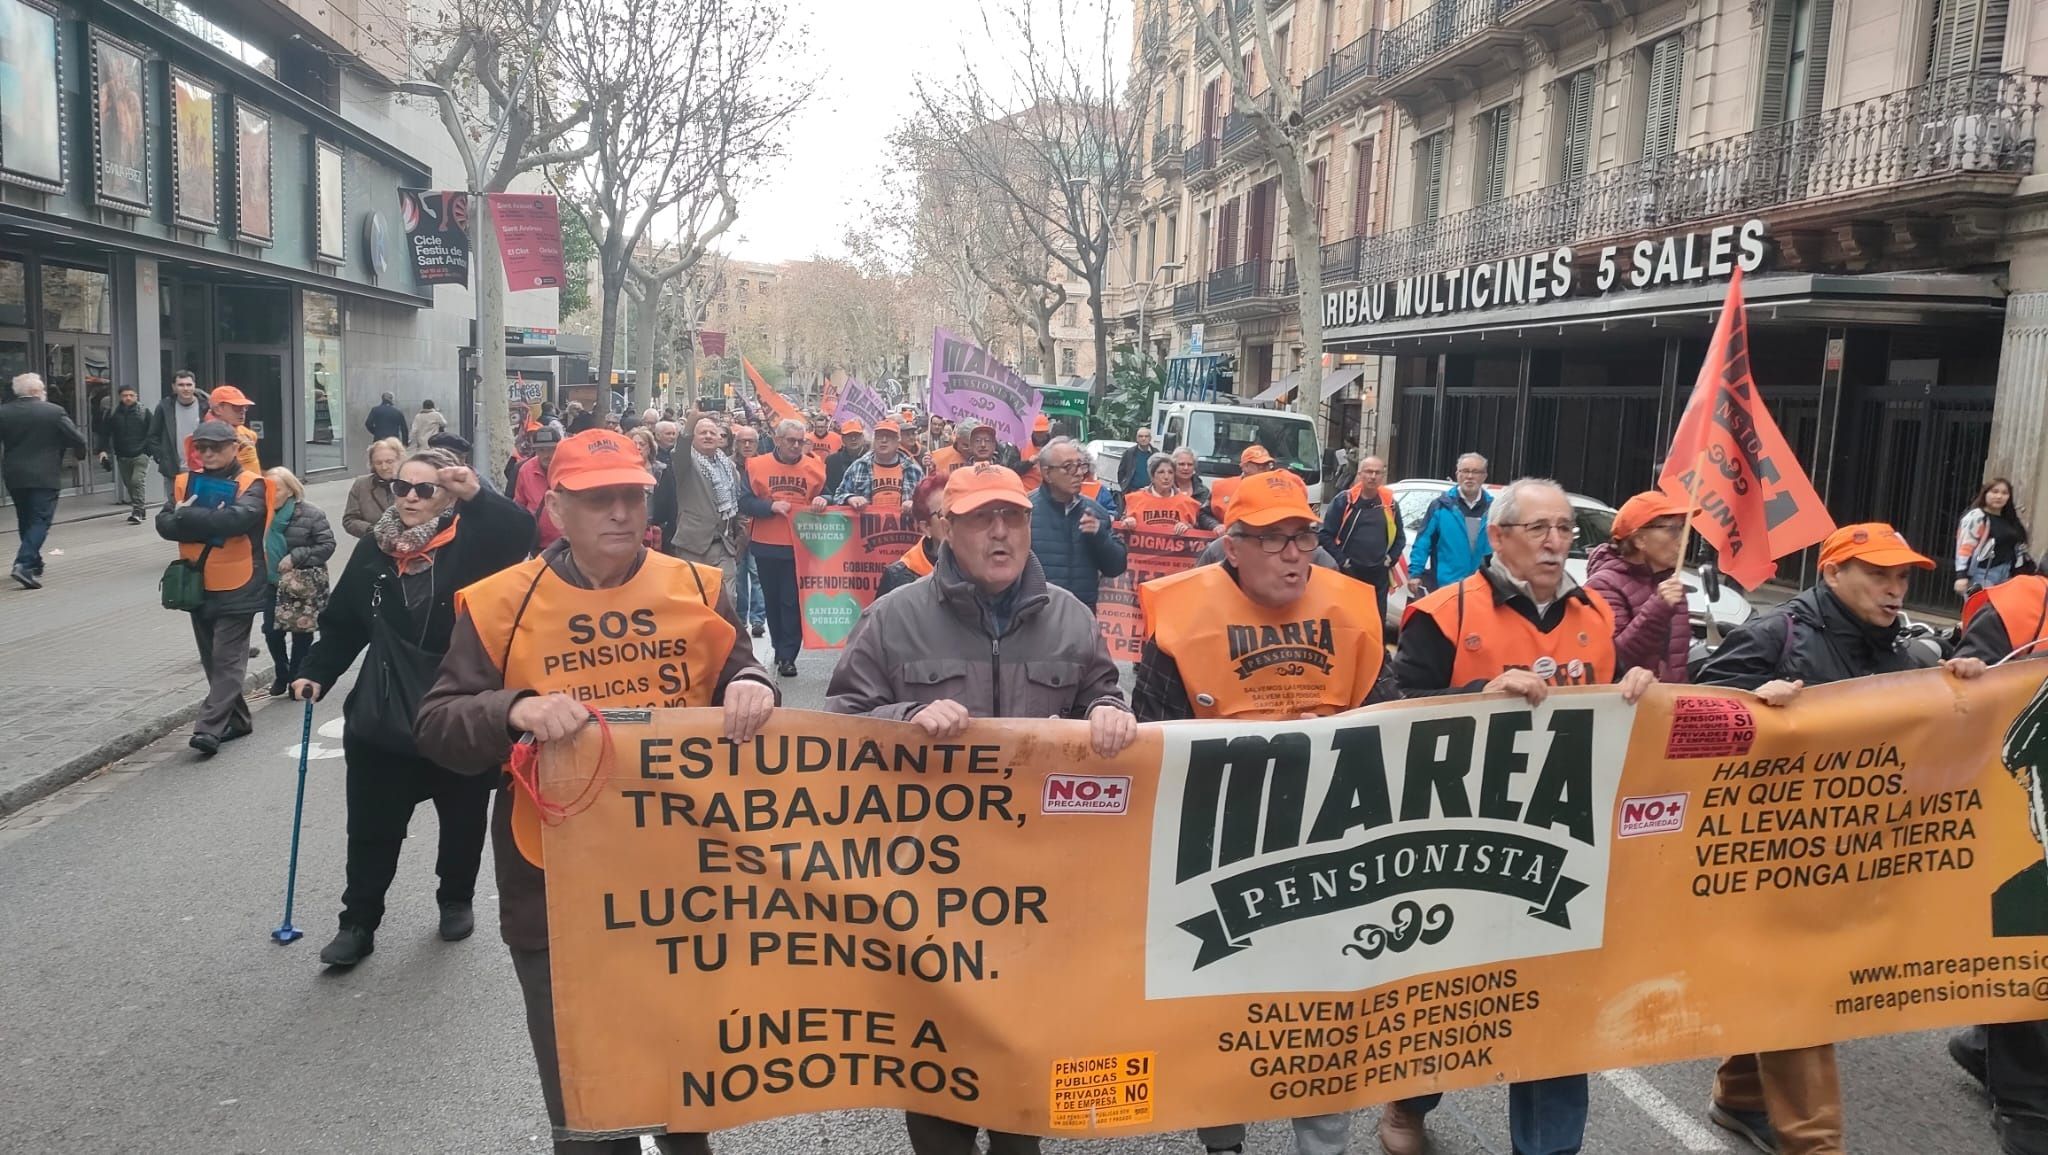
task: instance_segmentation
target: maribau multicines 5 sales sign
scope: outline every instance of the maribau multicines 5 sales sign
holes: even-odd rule
[[[602,769],[591,806],[545,831],[558,1029],[571,1130],[721,1129],[772,1116],[854,1107],[902,1107],[1020,1133],[1146,1132],[1338,1110],[1435,1090],[2048,1014],[2048,892],[2037,768],[2048,762],[2048,664],[2026,662],[1966,683],[1937,670],[1822,687],[1775,711],[1742,694],[1666,686],[1631,707],[1610,690],[1562,691],[1534,710],[1516,698],[1437,698],[1300,723],[1153,725],[1118,759],[1093,758],[1082,722],[979,723],[956,742],[931,743],[914,726],[787,711],[753,743],[725,742],[714,711],[619,715],[544,758],[544,790],[571,799]]]

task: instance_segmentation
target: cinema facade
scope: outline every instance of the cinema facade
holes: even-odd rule
[[[1323,303],[1327,340],[1335,352],[1386,356],[1392,477],[1447,477],[1459,453],[1488,456],[1494,477],[1552,476],[1571,489],[1615,503],[1651,484],[1698,372],[1733,270],[1744,270],[1753,372],[1764,398],[1839,522],[1888,519],[1937,557],[1945,557],[1956,520],[1987,473],[2012,476],[2024,501],[2048,492],[2042,453],[2048,369],[2048,199],[2035,189],[2033,131],[2040,81],[1996,76],[1954,91],[1955,109],[1917,108],[1917,122],[1953,124],[1970,115],[1981,131],[1902,139],[1890,155],[1864,136],[1853,165],[1820,151],[1770,150],[1742,137],[1511,197],[1367,240]],[[1939,570],[1913,589],[1919,605],[1953,605]],[[1835,139],[1824,113],[1809,143]],[[1804,560],[1780,568],[1786,580],[1806,577]]]

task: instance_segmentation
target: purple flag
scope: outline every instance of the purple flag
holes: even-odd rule
[[[994,427],[1000,440],[1019,447],[1028,443],[1032,421],[1041,409],[1041,393],[982,347],[940,328],[935,333],[930,396],[932,412],[955,422],[968,417]]]
[[[873,388],[858,379],[850,379],[840,395],[835,416],[839,421],[858,420],[870,434],[887,410],[882,400]]]

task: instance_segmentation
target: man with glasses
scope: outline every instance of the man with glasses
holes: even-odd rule
[[[1577,528],[1569,498],[1556,482],[1523,478],[1510,484],[1492,499],[1486,530],[1491,556],[1482,570],[1407,605],[1393,666],[1393,678],[1404,696],[1479,691],[1511,693],[1539,706],[1553,686],[1619,684],[1626,701],[1634,702],[1657,681],[1648,669],[1617,670],[1613,612],[1604,600],[1577,586],[1564,567]],[[1582,1149],[1588,1106],[1588,1081],[1583,1074],[1512,1084],[1508,1092],[1511,1145],[1516,1155],[1569,1155]],[[1421,1155],[1428,1147],[1424,1118],[1442,1097],[1436,1093],[1387,1104],[1377,1131],[1385,1155]]]
[[[791,512],[809,507],[824,508],[825,468],[823,456],[809,452],[809,431],[803,422],[791,418],[780,421],[772,431],[772,451],[746,460],[747,488],[739,497],[739,511],[754,519],[749,547],[764,598],[778,676],[789,679],[797,675],[796,659],[803,645],[794,551],[795,540]]]
[[[1127,548],[1112,531],[1112,518],[1102,506],[1080,493],[1088,474],[1085,450],[1071,437],[1057,437],[1038,450],[1037,464],[1043,481],[1030,500],[1033,549],[1050,584],[1069,591],[1092,612],[1097,606],[1100,578],[1121,576],[1127,568]]]
[[[1451,586],[1484,569],[1494,546],[1486,529],[1492,498],[1485,489],[1489,463],[1480,454],[1468,453],[1458,459],[1455,473],[1456,485],[1439,496],[1430,506],[1417,533],[1408,561],[1411,595],[1418,597],[1430,590]]]

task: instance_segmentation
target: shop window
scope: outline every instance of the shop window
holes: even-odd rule
[[[348,426],[343,365],[341,302],[338,296],[307,291],[302,295],[304,331],[304,410],[307,433],[302,472],[347,468],[344,440]]]
[[[29,321],[25,265],[18,261],[0,260],[0,326],[28,327]]]
[[[112,306],[110,277],[104,272],[47,264],[41,266],[43,328],[70,332],[111,333]]]

